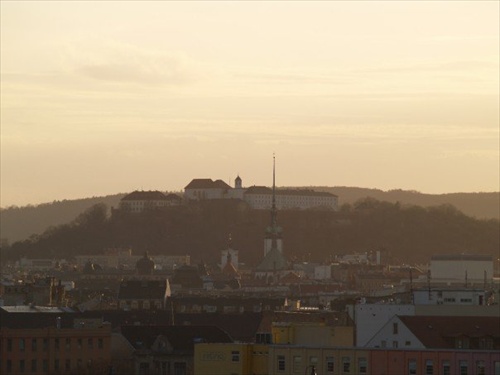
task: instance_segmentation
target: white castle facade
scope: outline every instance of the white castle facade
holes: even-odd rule
[[[271,209],[272,205],[272,189],[264,186],[254,186],[247,188],[243,188],[241,179],[239,176],[235,179],[234,188],[221,180],[203,179],[194,179],[185,187],[184,198],[186,201],[199,200],[222,199],[240,199],[246,202],[254,209]],[[277,189],[275,198],[276,200],[276,208],[280,210],[287,209],[325,209],[338,210],[338,197],[333,194],[325,192],[318,192],[306,189]]]

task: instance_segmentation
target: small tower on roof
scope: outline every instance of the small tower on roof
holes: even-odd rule
[[[234,185],[235,189],[242,189],[242,180],[239,175],[235,178]]]
[[[233,249],[232,236],[233,235],[229,234],[227,244],[227,248],[221,251],[221,270],[224,270],[225,267],[228,262],[228,260],[237,271],[238,269],[238,251]]]

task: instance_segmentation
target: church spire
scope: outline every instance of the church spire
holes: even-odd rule
[[[272,196],[272,200],[271,219],[271,224],[273,228],[275,228],[277,223],[277,216],[276,201],[276,197],[275,190],[276,192],[275,179],[275,157],[273,153],[273,179]]]
[[[272,197],[271,220],[271,226],[272,244],[272,248],[277,248],[277,238],[278,232],[277,219],[276,196],[275,173],[275,156],[273,153],[273,178]]]
[[[273,152],[273,182],[271,200],[270,221],[270,225],[266,229],[266,235],[264,243],[264,255],[265,255],[272,250],[275,249],[280,252],[282,251],[282,240],[281,236],[282,228],[278,226],[277,218],[277,214],[276,191],[276,167],[275,156]]]

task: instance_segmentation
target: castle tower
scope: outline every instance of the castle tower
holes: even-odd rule
[[[235,178],[234,185],[235,189],[241,189],[242,187],[242,180],[239,175]]]

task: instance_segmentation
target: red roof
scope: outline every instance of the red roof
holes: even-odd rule
[[[219,179],[219,180],[214,181],[211,179],[194,179],[184,188],[187,189],[209,189],[220,188],[227,189],[232,187],[230,186],[223,181]]]
[[[167,197],[162,192],[158,191],[134,191],[123,198],[120,200],[125,201],[137,201],[141,200],[144,201],[148,201],[167,200]]]
[[[455,316],[399,316],[399,318],[420,341],[427,348],[455,348],[455,338],[464,337],[473,338],[490,337],[498,343],[500,336],[500,317]]]

